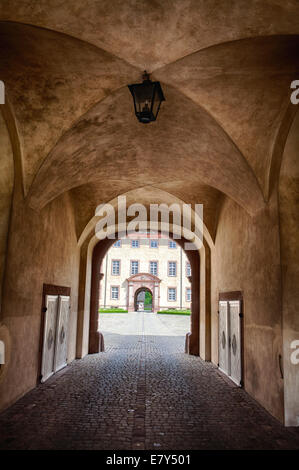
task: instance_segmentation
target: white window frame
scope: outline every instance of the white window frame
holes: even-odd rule
[[[191,276],[191,266],[190,262],[186,262],[186,276],[189,277]]]
[[[168,276],[171,277],[176,277],[177,275],[177,262],[175,261],[168,261]],[[174,265],[175,266],[174,273],[172,273],[173,267],[171,269],[171,265]]]
[[[168,287],[168,292],[167,297],[169,302],[176,301],[177,299],[177,291],[176,287]],[[171,297],[170,295],[170,291],[174,291],[174,298],[169,298]]]
[[[137,260],[131,260],[130,263],[130,274],[133,275],[138,274],[139,272],[139,261]],[[133,272],[133,263],[137,263],[137,272]]]
[[[187,302],[191,302],[192,298],[192,289],[188,287],[186,289],[186,300]],[[190,293],[190,296],[188,296],[188,293]]]
[[[111,300],[119,300],[119,286],[111,286]],[[113,290],[116,289],[117,289],[117,297],[114,297],[114,295]]]
[[[154,260],[150,260],[149,265],[149,273],[156,276],[158,275],[158,261]],[[155,271],[157,272],[152,272],[152,269],[151,268],[153,263],[155,263],[156,268]]]
[[[111,262],[111,275],[114,276],[118,276],[120,275],[121,265],[121,261],[118,259],[112,259]],[[114,272],[114,268],[115,264],[113,263],[118,263],[118,268],[117,272]]]

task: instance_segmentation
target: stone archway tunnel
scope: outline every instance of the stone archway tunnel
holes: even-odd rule
[[[5,85],[5,103],[0,105],[0,342],[5,353],[0,355],[0,448],[88,448],[109,449],[234,448],[298,448],[299,399],[298,240],[298,184],[299,118],[293,85],[298,79],[299,12],[297,0],[232,0],[228,2],[188,0],[115,2],[90,0],[84,8],[82,2],[42,2],[3,0],[0,5],[1,82]],[[152,335],[142,313],[138,320],[138,335],[124,335],[119,351],[114,345],[104,353],[98,323],[98,287],[101,275],[99,263],[113,239],[98,240],[95,229],[99,220],[97,209],[104,203],[116,209],[120,198],[126,197],[127,205],[142,204],[146,212],[152,204],[189,208],[189,233],[196,227],[196,204],[203,204],[203,243],[190,253],[192,268],[192,304],[191,327],[186,343],[186,353],[177,350],[177,335],[162,322],[154,324]],[[128,85],[139,82],[145,68],[154,82],[159,80],[165,96],[157,120],[146,126],[137,121]],[[109,221],[108,231],[126,229],[133,220],[133,208],[127,219]],[[170,219],[171,236],[175,236],[181,226],[174,211]],[[169,338],[165,342],[159,332],[168,330]],[[157,231],[164,230],[159,219]]]

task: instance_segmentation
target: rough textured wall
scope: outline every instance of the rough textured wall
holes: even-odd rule
[[[282,280],[283,292],[282,296],[283,316],[284,363],[285,401],[285,425],[299,426],[299,364],[295,364],[291,362],[291,354],[295,351],[291,347],[291,343],[295,340],[299,341],[299,291],[298,287],[299,279],[299,234],[298,230],[299,224],[299,168],[298,164],[299,152],[299,115],[298,111],[292,126],[287,141],[284,152],[280,176],[279,187],[280,224],[281,240]]]
[[[219,292],[242,291],[244,300],[244,354],[245,358],[244,377],[245,389],[268,410],[279,419],[283,421],[283,381],[280,374],[279,361],[279,354],[282,354],[281,323],[281,289],[279,235],[276,198],[269,205],[268,209],[262,211],[256,216],[251,218],[243,209],[231,200],[227,199],[224,204],[220,217],[215,246],[215,252],[212,258],[214,278],[212,283],[214,291],[213,296],[213,310],[212,357],[214,362],[218,361],[218,321],[217,314],[218,306],[217,301]]]
[[[1,317],[1,311],[2,289],[5,261],[6,256],[7,238],[9,223],[11,203],[14,174],[12,150],[9,137],[6,126],[0,111],[0,134],[1,138],[0,157],[0,235],[0,319]]]
[[[77,310],[78,268],[78,253],[75,229],[73,210],[68,194],[62,196],[48,205],[39,214],[26,207],[21,196],[15,193],[12,212],[12,219],[7,258],[7,269],[5,281],[3,288],[3,300],[2,323],[8,328],[10,348],[9,355],[10,359],[0,380],[0,409],[7,406],[36,385],[38,365],[43,283],[52,284],[71,287],[71,302],[69,340],[68,361],[75,359]]]

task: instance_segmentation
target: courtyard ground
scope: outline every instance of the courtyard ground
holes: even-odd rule
[[[299,449],[299,438],[298,429],[285,428],[271,416],[244,391],[222,376],[215,366],[196,357],[184,354],[184,335],[189,329],[190,317],[142,313],[126,314],[103,314],[100,318],[100,329],[104,332],[106,351],[77,360],[51,378],[45,384],[41,384],[0,415],[0,449],[103,449],[107,450],[134,449],[168,450],[215,449]]]

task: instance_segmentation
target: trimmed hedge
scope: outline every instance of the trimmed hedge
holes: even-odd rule
[[[112,308],[108,309],[99,309],[99,313],[128,313],[128,311],[120,308]]]
[[[191,311],[189,310],[162,310],[164,311],[159,311],[156,313],[161,314],[167,314],[184,315],[189,315],[190,317]]]

